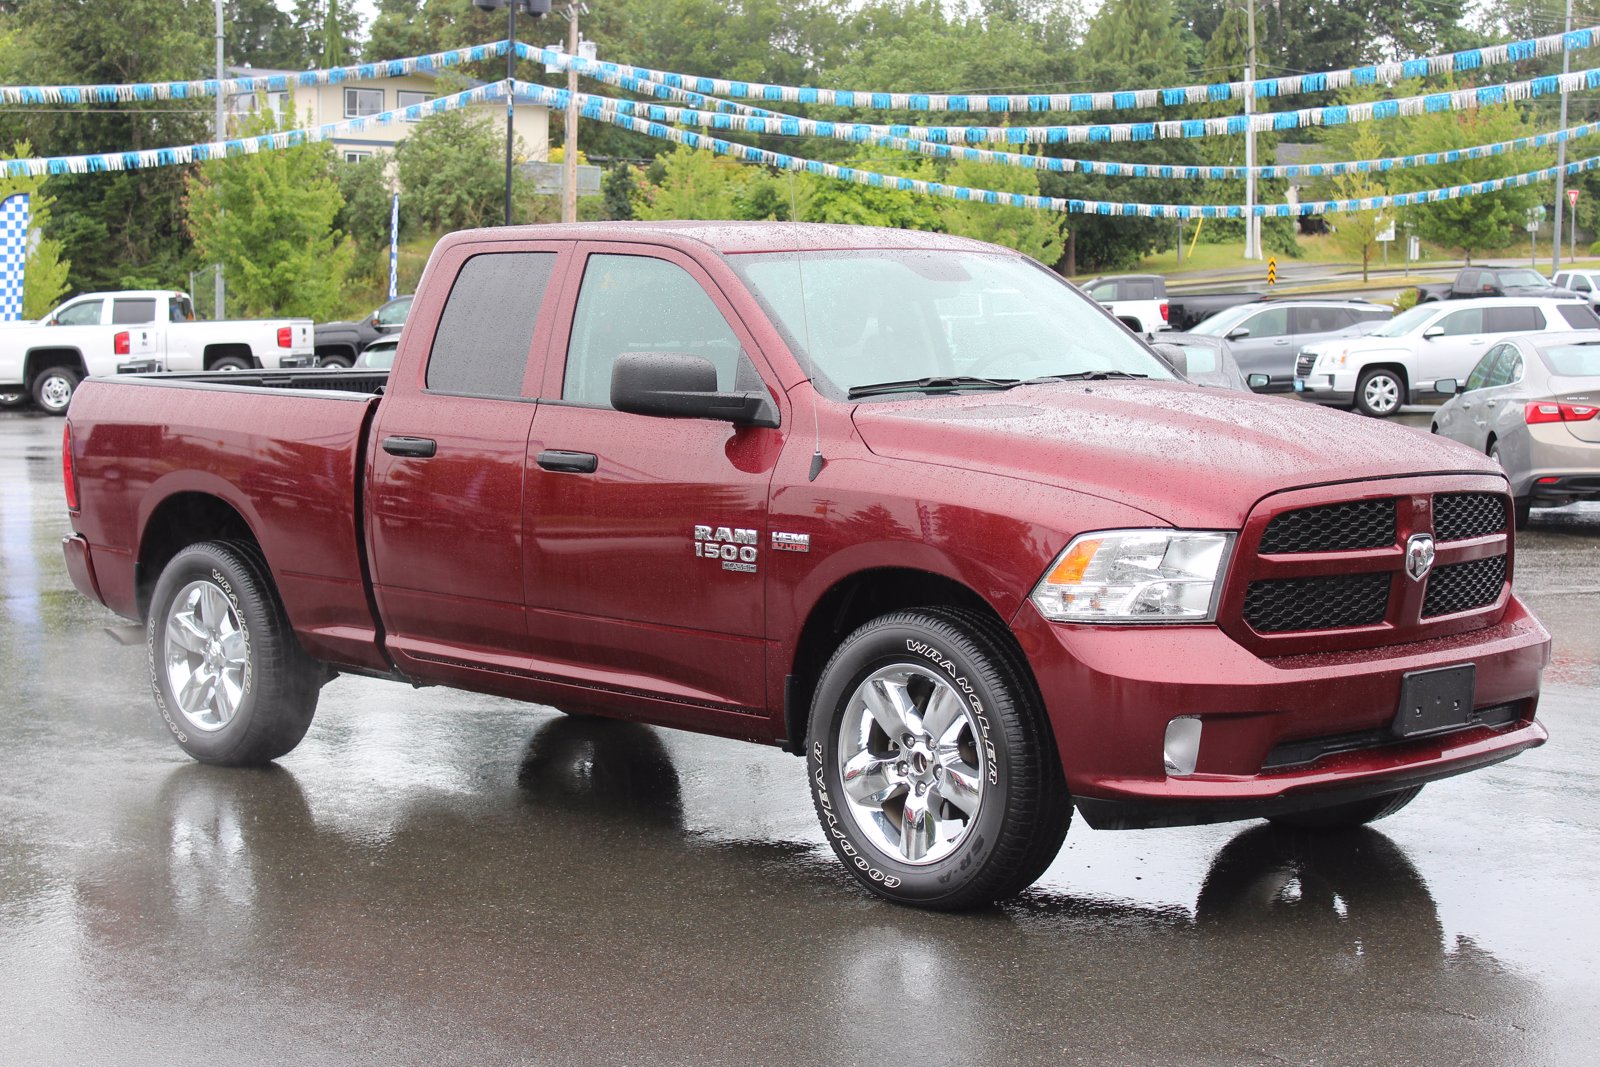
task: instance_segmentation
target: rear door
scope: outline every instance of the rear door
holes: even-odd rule
[[[425,360],[407,359],[399,372],[417,376],[406,382],[390,381],[391,392],[379,407],[370,457],[367,531],[374,587],[391,654],[409,673],[434,678],[455,668],[522,671],[528,666],[523,577],[524,553],[525,460],[554,302],[544,298],[557,289],[573,242],[456,244],[429,272],[452,281],[447,295],[431,296],[414,321],[424,327],[402,341],[428,353]]]
[[[765,389],[779,403],[778,393],[763,383],[755,341],[711,276],[688,256],[657,246],[597,242],[580,245],[560,330],[553,340],[550,374],[529,443],[525,565],[532,650],[551,674],[579,678],[603,694],[647,694],[718,711],[748,713],[765,707],[765,577],[768,552],[767,497],[785,431],[704,419],[668,419],[618,412],[609,405],[611,367],[618,355],[629,352],[669,352],[706,358],[717,366],[719,389]]]

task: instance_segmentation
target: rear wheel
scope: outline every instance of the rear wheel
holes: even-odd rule
[[[38,374],[33,383],[32,392],[35,403],[39,408],[53,415],[65,415],[77,385],[81,380],[81,375],[74,370],[63,367],[51,367]]]
[[[20,406],[26,402],[28,398],[27,392],[19,388],[6,387],[0,390],[0,410],[10,409]]]
[[[241,356],[225,356],[215,361],[210,368],[214,371],[238,371],[252,368],[252,362]]]
[[[1355,404],[1358,411],[1371,417],[1384,418],[1392,415],[1400,409],[1405,384],[1397,373],[1385,368],[1375,368],[1363,373],[1358,382],[1355,395]]]
[[[306,733],[318,702],[318,670],[296,641],[263,560],[254,545],[237,542],[202,542],[180,551],[164,569],[154,589],[147,629],[147,645],[157,706],[181,748],[201,762],[236,766],[266,763],[292,750]]]
[[[1269,821],[1280,826],[1318,830],[1336,830],[1357,827],[1389,816],[1405,807],[1421,792],[1422,786],[1416,786],[1398,792],[1320,809],[1270,817]]]
[[[844,640],[822,673],[812,708],[807,748],[813,800],[829,843],[851,874],[870,891],[896,902],[942,910],[976,907],[1020,892],[1038,877],[1058,853],[1069,823],[1072,808],[1032,677],[1003,627],[983,616],[955,609],[932,608],[894,613],[867,623]]]

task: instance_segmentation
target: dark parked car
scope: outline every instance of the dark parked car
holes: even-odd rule
[[[1559,288],[1543,275],[1530,268],[1498,268],[1468,267],[1460,271],[1454,281],[1448,285],[1420,285],[1416,287],[1419,294],[1418,303],[1443,300],[1501,296],[1567,298],[1584,295],[1569,289]]]
[[[348,367],[354,366],[358,354],[373,342],[384,335],[398,332],[404,324],[413,299],[413,295],[405,295],[389,301],[379,307],[363,320],[356,322],[336,322],[316,325],[314,331],[314,345],[319,367]]]

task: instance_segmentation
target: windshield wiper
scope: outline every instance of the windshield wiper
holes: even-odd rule
[[[1053,375],[1048,375],[1028,379],[1020,384],[1034,384],[1055,381],[1075,381],[1121,379],[1147,379],[1148,375],[1136,373],[1117,371],[1092,371]]]
[[[847,398],[854,399],[887,393],[923,391],[933,389],[981,388],[988,389],[1007,389],[1019,384],[1019,379],[997,379],[969,376],[937,376],[918,379],[886,382],[850,387]]]

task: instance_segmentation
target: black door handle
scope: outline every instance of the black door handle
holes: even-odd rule
[[[578,473],[593,473],[597,470],[598,460],[596,454],[559,450],[544,450],[537,456],[537,464],[545,470]]]
[[[389,436],[382,441],[382,449],[389,454],[402,457],[431,458],[436,454],[436,443],[433,439],[401,436]]]

